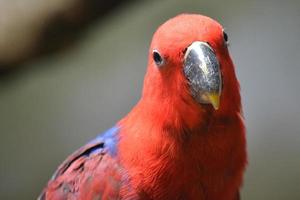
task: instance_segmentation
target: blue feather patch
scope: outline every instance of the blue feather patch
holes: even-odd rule
[[[102,143],[104,143],[103,144],[102,148],[98,148],[90,149],[92,150],[88,153],[99,153],[97,152],[103,150],[103,147],[112,157],[116,156],[117,152],[117,145],[118,139],[119,127],[115,126],[100,134],[96,137],[96,138],[89,142],[89,144]]]

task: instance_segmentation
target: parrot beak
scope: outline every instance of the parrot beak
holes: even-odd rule
[[[221,78],[220,66],[216,55],[210,45],[204,42],[197,41],[194,42],[188,47],[184,57],[184,73],[190,85],[191,92],[196,101],[202,104],[211,104],[215,110],[219,109],[221,91],[222,87],[222,82]]]

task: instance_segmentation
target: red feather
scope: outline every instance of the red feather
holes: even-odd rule
[[[98,139],[93,144],[102,151],[93,152],[94,147],[87,145],[70,157],[59,169],[44,191],[41,198],[50,199],[98,199],[151,200],[239,200],[239,193],[247,160],[246,151],[245,130],[242,115],[239,86],[223,34],[222,26],[217,22],[207,17],[199,15],[180,15],[164,23],[154,35],[149,52],[149,60],[147,72],[145,77],[143,93],[141,99],[132,111],[117,124],[118,134],[108,134],[103,141]],[[222,90],[219,109],[215,110],[210,104],[200,104],[192,97],[188,82],[183,73],[183,58],[186,48],[195,41],[205,41],[212,47],[219,61],[222,78]],[[164,66],[158,68],[152,58],[153,49],[158,49],[164,60]],[[113,157],[102,152],[105,146],[112,152],[117,151]]]
[[[155,34],[151,44],[148,68],[144,83],[144,88],[141,100],[129,115],[118,123],[122,128],[119,151],[122,163],[128,171],[135,193],[137,192],[146,199],[191,199],[232,200],[236,198],[242,179],[246,163],[245,136],[245,130],[241,113],[241,103],[238,82],[235,75],[234,67],[223,39],[222,26],[210,18],[198,15],[180,15],[168,21],[159,28]],[[192,98],[185,78],[182,71],[184,50],[194,41],[207,41],[213,48],[220,62],[223,81],[223,87],[220,102],[220,110],[214,110],[211,105],[200,105]],[[157,68],[151,58],[152,49],[159,49],[161,54],[166,58],[166,65],[161,69]],[[131,195],[124,191],[123,196],[127,197]]]

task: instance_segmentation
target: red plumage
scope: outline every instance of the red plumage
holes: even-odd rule
[[[159,28],[155,34],[150,48],[148,68],[145,78],[142,98],[136,106],[119,124],[122,128],[119,152],[124,167],[128,170],[133,186],[145,195],[145,199],[187,199],[232,200],[236,198],[241,183],[246,162],[245,137],[245,131],[241,111],[241,103],[238,82],[236,78],[233,65],[223,38],[222,27],[215,21],[207,17],[198,15],[180,15],[168,21]],[[194,100],[190,94],[187,82],[182,72],[184,49],[195,40],[206,41],[213,47],[220,62],[223,81],[223,87],[220,102],[220,109],[215,111],[211,105],[201,105]],[[152,49],[159,49],[162,55],[166,57],[166,65],[161,70],[156,67],[151,56]]]
[[[87,145],[72,156],[59,168],[54,177],[48,184],[41,197],[45,199],[98,199],[151,200],[179,200],[183,199],[192,200],[238,200],[244,172],[247,160],[246,150],[245,131],[242,115],[239,86],[223,34],[223,28],[219,23],[207,17],[193,14],[184,14],[171,19],[158,28],[154,35],[149,52],[149,61],[142,96],[140,100],[130,113],[117,124],[118,130],[115,129],[102,139],[94,141],[93,146]],[[190,84],[183,72],[185,49],[195,41],[205,41],[213,50],[219,62],[222,79],[222,86],[219,109],[215,110],[212,105],[198,103],[191,93]],[[160,54],[164,59],[162,67],[158,67],[153,58],[153,50],[159,50]],[[64,185],[68,186],[68,191],[64,191]],[[105,145],[107,147],[109,154],[105,153]]]

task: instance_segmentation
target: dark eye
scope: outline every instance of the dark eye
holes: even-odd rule
[[[164,61],[162,57],[158,51],[157,50],[153,50],[153,59],[158,67],[162,66],[164,62]]]
[[[226,43],[228,43],[228,36],[226,32],[224,30],[223,33],[223,37]]]

